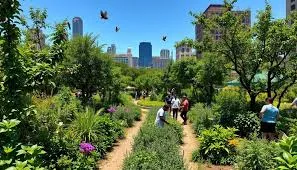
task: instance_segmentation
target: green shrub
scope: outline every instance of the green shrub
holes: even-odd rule
[[[123,129],[119,122],[116,122],[110,119],[109,117],[105,116],[99,116],[99,114],[95,114],[93,110],[91,109],[86,109],[86,111],[84,112],[79,113],[76,115],[76,119],[71,123],[69,128],[68,129],[67,134],[68,139],[79,139],[82,141],[90,142],[94,144],[96,147],[101,156],[105,155],[105,154],[109,148],[110,149],[117,138],[121,137],[125,134],[124,133]]]
[[[238,131],[238,134],[242,137],[248,137],[252,134],[255,133],[259,133],[260,127],[260,120],[257,115],[256,113],[250,112],[246,112],[248,113],[238,115],[235,119],[234,121],[235,125],[235,127]]]
[[[212,127],[216,124],[218,123],[218,117],[212,110],[212,109],[204,107],[203,104],[199,103],[198,103],[194,105],[189,112],[189,118],[192,123],[193,123],[193,127],[196,133],[197,134],[199,135],[200,134],[202,130],[211,128]]]
[[[158,97],[155,91],[152,91],[150,95],[150,101],[157,101],[158,99]]]
[[[40,166],[42,165],[42,161],[41,156],[45,154],[46,152],[44,151],[42,146],[34,145],[30,146],[22,145],[17,140],[17,132],[16,128],[20,123],[21,122],[15,119],[11,119],[13,120],[2,120],[0,123],[0,135],[1,133],[0,144],[1,148],[0,149],[0,169],[42,169]]]
[[[241,114],[246,112],[247,104],[246,100],[244,96],[240,91],[230,90],[223,90],[216,96],[216,100],[215,111],[217,111],[220,115],[220,124],[224,127],[234,127],[235,125],[234,121],[237,116]]]
[[[129,158],[128,156],[124,162],[123,170],[139,170],[143,169],[148,170],[154,170],[159,169],[162,165],[162,161],[160,160],[159,159],[156,152],[144,151],[140,151],[133,153]]]
[[[278,163],[279,165],[277,169],[280,170],[288,170],[288,169],[292,170],[296,170],[297,168],[297,138],[296,136],[292,136],[281,140],[278,144],[278,145],[281,149],[281,153],[275,159]]]
[[[221,127],[217,125],[214,126],[214,127],[208,130],[203,130],[199,139],[200,141],[200,145],[199,149],[200,157],[204,160],[209,161],[214,164],[231,164],[234,162],[235,156],[235,148],[238,142],[235,138],[237,136],[234,134],[237,130],[233,128],[228,128],[226,129]]]
[[[170,125],[165,125],[164,128],[157,128],[154,122],[156,113],[158,109],[152,109],[149,114],[146,121],[140,131],[138,135],[134,138],[133,153],[129,157],[125,159],[124,170],[137,169],[163,169],[167,170],[172,169],[184,169],[183,160],[180,155],[179,148],[179,144],[182,143],[182,130],[181,126],[176,122],[170,119]]]
[[[139,101],[138,100],[138,104],[141,106],[150,107],[162,107],[164,104],[164,102],[156,101],[152,101],[145,99],[146,100],[143,99]]]
[[[263,140],[255,139],[255,140],[248,141],[250,140],[244,140],[242,141],[237,149],[236,163],[236,167],[241,170],[269,170],[274,169],[278,166],[276,162],[273,158],[277,156],[280,152],[280,148],[276,147],[275,143],[271,143],[267,141]]]
[[[129,108],[122,106],[118,107],[117,107],[115,112],[113,113],[112,114],[112,118],[116,120],[120,120],[122,125],[127,125],[127,127],[132,127],[133,125],[133,123],[135,119],[135,115],[133,115],[133,114]]]

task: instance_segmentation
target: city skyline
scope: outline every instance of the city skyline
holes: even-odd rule
[[[89,0],[84,1],[74,0],[65,0],[63,1],[55,0],[49,1],[32,0],[28,1],[22,1],[22,7],[26,16],[28,16],[29,7],[40,8],[46,8],[49,16],[47,20],[48,24],[54,24],[67,19],[71,22],[71,19],[76,16],[81,17],[84,23],[84,34],[91,33],[98,36],[98,44],[117,44],[117,51],[120,53],[125,53],[127,47],[131,47],[133,52],[133,56],[139,56],[138,52],[138,46],[139,42],[151,42],[153,47],[153,56],[159,55],[160,50],[164,48],[175,52],[174,43],[187,37],[195,39],[195,26],[190,22],[194,20],[189,14],[190,11],[201,13],[211,4],[222,4],[224,0],[188,0],[184,2],[165,0],[160,1],[155,0],[145,1],[129,0],[123,1],[111,0],[107,1],[99,0],[101,1]],[[235,7],[235,10],[251,9],[252,23],[255,21],[256,12],[264,8],[265,4],[264,0],[239,0]],[[286,5],[285,1],[270,0],[273,10],[273,14],[274,18],[284,18],[286,15]],[[101,9],[109,12],[109,19],[105,21],[100,20],[99,14]],[[167,35],[167,42],[162,41],[163,35]],[[121,28],[119,32],[114,31],[117,25]],[[43,32],[47,35],[51,33],[50,29]],[[103,51],[107,51],[107,46],[105,46]]]

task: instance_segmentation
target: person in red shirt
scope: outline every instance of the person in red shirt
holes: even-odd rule
[[[183,98],[183,100],[182,100],[180,108],[181,108],[181,113],[180,115],[184,122],[183,123],[185,126],[187,123],[187,113],[189,109],[189,103],[188,99],[186,95],[184,95]]]

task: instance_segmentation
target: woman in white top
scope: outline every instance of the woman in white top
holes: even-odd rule
[[[173,117],[173,118],[177,120],[177,117],[180,104],[180,101],[175,95],[171,102],[172,103]]]

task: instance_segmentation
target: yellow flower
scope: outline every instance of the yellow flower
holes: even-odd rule
[[[239,145],[239,140],[237,139],[233,139],[228,141],[229,143],[229,145],[234,146],[235,146],[235,147]]]

